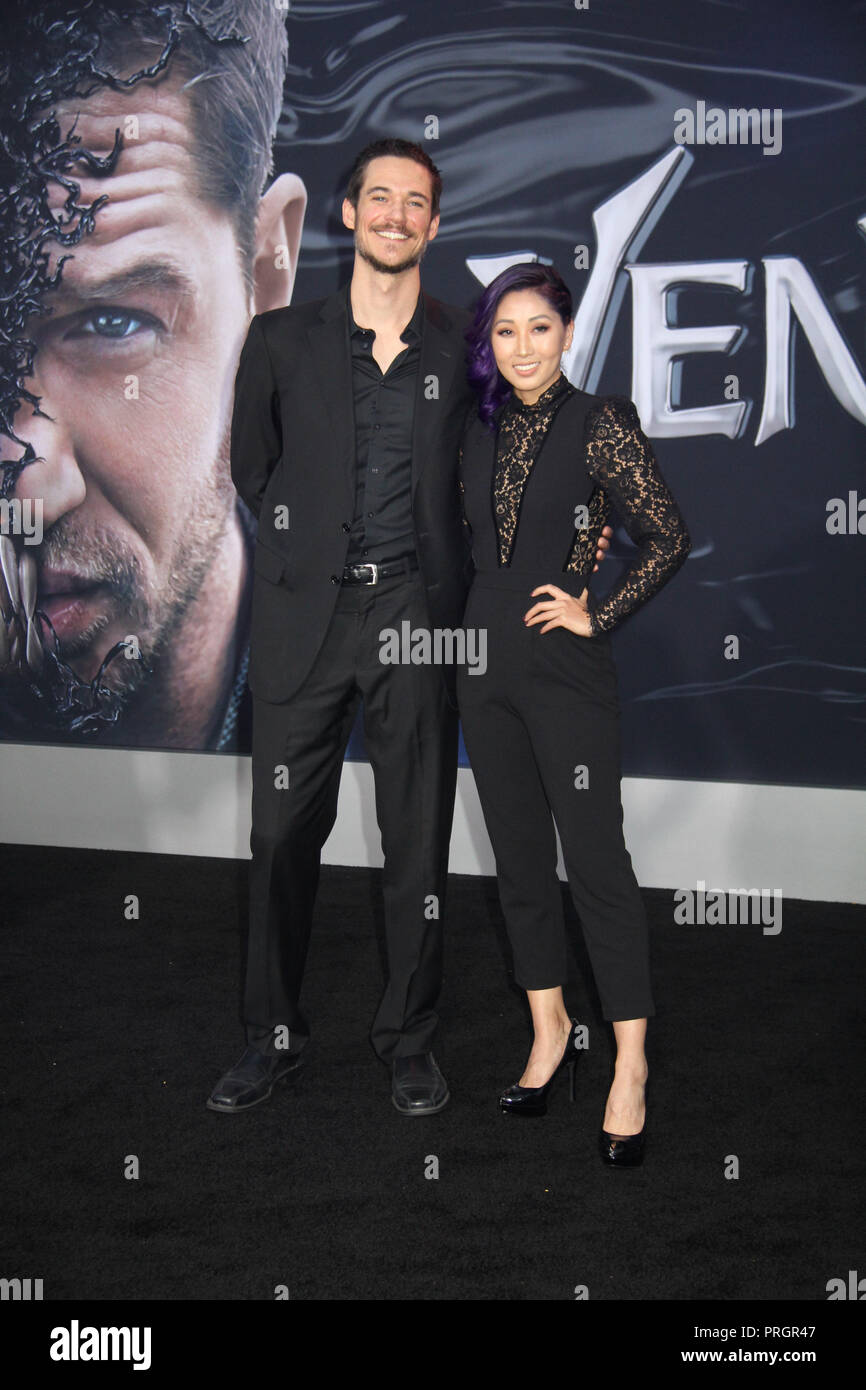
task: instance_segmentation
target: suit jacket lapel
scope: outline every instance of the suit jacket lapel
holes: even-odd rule
[[[329,298],[322,307],[318,321],[307,331],[312,360],[335,439],[335,457],[337,466],[354,493],[355,445],[354,398],[346,310],[345,287]]]
[[[416,387],[412,443],[412,493],[413,497],[423,469],[434,455],[438,432],[435,427],[441,421],[455,372],[463,367],[462,356],[456,351],[453,339],[444,329],[451,321],[443,316],[437,302],[424,293],[425,308],[419,369]],[[435,378],[437,395],[428,398],[427,391],[432,388],[431,378]]]

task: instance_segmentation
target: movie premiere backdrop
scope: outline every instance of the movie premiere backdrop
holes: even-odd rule
[[[468,306],[496,273],[514,261],[552,261],[574,292],[577,331],[564,368],[576,387],[630,396],[688,524],[694,549],[674,582],[614,635],[623,709],[623,772],[630,776],[862,789],[864,717],[863,614],[866,227],[864,23],[860,4],[712,3],[708,0],[574,0],[303,3],[190,5],[176,45],[149,40],[149,68],[116,37],[135,33],[135,6],[38,4],[5,7],[8,41],[3,90],[3,513],[0,648],[0,737],[5,743],[249,753],[246,671],[253,529],[228,479],[228,430],[235,365],[248,320],[242,246],[263,190],[268,229],[258,269],[273,304],[327,296],[349,278],[353,250],[339,210],[352,157],[366,142],[391,133],[422,143],[444,176],[440,231],[421,266],[424,288],[442,300]],[[632,545],[614,516],[616,541],[593,584],[601,594],[628,560]],[[272,18],[289,41],[282,102],[266,114],[278,53]],[[272,171],[256,174],[255,130],[271,121]],[[254,64],[251,90],[214,73]],[[126,87],[98,80],[109,53]],[[185,8],[144,6],[171,24]],[[348,757],[363,759],[363,738],[356,727]],[[113,36],[113,48],[91,49],[99,32]]]

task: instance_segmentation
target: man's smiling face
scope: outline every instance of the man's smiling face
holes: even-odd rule
[[[40,605],[61,638],[63,656],[83,679],[92,679],[111,645],[134,633],[147,659],[164,650],[202,587],[236,502],[229,472],[228,429],[234,367],[250,311],[231,218],[198,197],[189,107],[180,76],[139,85],[127,93],[102,89],[86,100],[61,102],[56,109],[64,133],[79,112],[76,130],[86,148],[106,155],[119,126],[125,142],[114,173],[107,178],[80,177],[82,202],[108,193],[109,201],[95,214],[95,231],[75,247],[48,302],[54,311],[27,326],[38,347],[30,385],[51,421],[34,416],[25,404],[16,415],[15,430],[43,458],[22,470],[13,496],[43,500],[44,541],[38,551]],[[112,684],[138,680],[139,664],[123,661],[108,668]],[[51,183],[50,203],[59,210],[66,193]]]
[[[366,168],[356,208],[347,198],[343,204],[343,223],[355,232],[355,250],[373,269],[385,274],[397,274],[418,264],[438,229],[439,216],[432,217],[432,176],[426,168],[412,159],[398,156],[381,156],[371,160]]]

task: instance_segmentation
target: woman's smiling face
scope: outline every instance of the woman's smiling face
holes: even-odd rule
[[[521,289],[504,294],[497,307],[491,334],[491,344],[498,369],[524,404],[531,404],[558,379],[561,369],[561,357],[571,344],[573,333],[573,323],[566,324],[544,296],[535,290]]]

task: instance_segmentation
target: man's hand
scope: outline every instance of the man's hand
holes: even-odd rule
[[[528,626],[544,623],[540,630],[542,634],[556,627],[563,627],[579,636],[589,638],[593,635],[588,611],[585,602],[588,590],[584,589],[579,599],[568,594],[551,583],[535,589],[532,593],[533,597],[545,593],[554,596],[549,600],[535,604],[524,616],[524,622]]]
[[[597,571],[600,563],[604,560],[613,535],[613,528],[607,524],[602,530],[597,543],[596,562],[593,568],[593,572]]]

